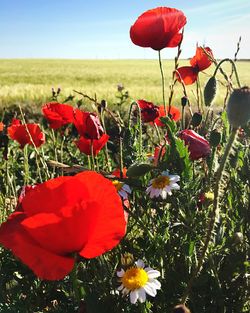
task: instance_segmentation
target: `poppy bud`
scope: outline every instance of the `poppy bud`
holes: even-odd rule
[[[103,99],[102,101],[101,99],[101,103],[100,103],[102,108],[106,108],[107,106],[107,101]]]
[[[186,106],[188,102],[188,98],[185,96],[184,95],[181,99],[181,103],[182,107],[185,107]]]
[[[124,88],[125,87],[121,84],[118,84],[117,87],[118,92],[122,92]]]
[[[137,164],[139,163],[134,163],[128,168],[127,172],[127,176],[130,177],[136,177],[143,176],[150,171],[153,167],[152,165],[145,163]]]
[[[179,133],[179,137],[183,140],[188,147],[188,148],[190,155],[190,159],[193,160],[197,160],[201,158],[207,157],[210,153],[210,146],[208,141],[203,137],[199,135],[199,134],[192,130],[185,129]]]
[[[202,115],[200,113],[196,112],[195,112],[192,117],[191,123],[194,127],[198,127],[202,121]]]
[[[220,133],[215,129],[211,131],[210,135],[209,142],[211,145],[211,146],[216,147],[220,144],[221,138],[221,133]]]
[[[173,313],[191,313],[190,311],[185,305],[181,304],[176,306],[175,306],[173,310]]]
[[[235,128],[246,125],[250,119],[250,88],[246,86],[238,89],[234,89],[228,101],[227,106],[227,112],[229,123]]]
[[[217,86],[217,82],[215,76],[212,76],[208,81],[204,89],[204,98],[205,106],[210,106],[216,95]]]

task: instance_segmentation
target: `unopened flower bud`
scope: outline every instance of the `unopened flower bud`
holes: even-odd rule
[[[246,86],[238,89],[235,89],[230,96],[227,106],[227,112],[229,123],[235,128],[246,125],[250,119],[250,88]]]
[[[181,99],[181,104],[184,108],[186,106],[188,102],[188,98],[185,96],[184,95]]]
[[[208,81],[204,89],[204,98],[205,106],[210,106],[212,103],[216,95],[217,86],[217,82],[215,76],[212,76]]]
[[[192,117],[191,123],[194,127],[198,127],[202,121],[202,114],[198,113],[200,112],[195,112]]]
[[[221,138],[221,133],[219,132],[215,129],[211,131],[209,139],[209,142],[211,146],[216,147],[220,144]]]
[[[117,87],[118,92],[122,92],[124,88],[125,87],[121,84],[118,84]]]

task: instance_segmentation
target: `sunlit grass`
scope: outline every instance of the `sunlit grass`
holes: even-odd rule
[[[137,99],[141,98],[158,103],[162,102],[161,82],[159,68],[157,60],[38,60],[34,59],[20,60],[17,59],[13,60],[0,60],[0,107],[7,106],[14,104],[29,105],[39,109],[41,104],[49,100],[51,95],[51,88],[60,86],[62,90],[62,98],[74,94],[73,89],[79,90],[92,97],[96,95],[98,100],[106,99],[110,105],[116,102],[117,84],[122,83],[128,91],[132,99]],[[242,83],[242,85],[249,84],[250,72],[250,62],[238,62],[237,66]],[[168,87],[171,82],[172,71],[174,66],[173,61],[168,60],[164,60],[163,63],[166,80],[167,99],[168,97]],[[183,95],[181,85],[178,83],[175,87],[175,91],[173,104],[180,105],[180,97]],[[215,106],[222,106],[225,93],[225,89],[221,85],[220,92],[215,101]],[[191,102],[195,103],[195,97],[196,89],[195,84],[187,87],[187,89]],[[200,75],[201,85],[204,85],[208,77],[213,71],[213,66],[205,73]],[[231,70],[231,66],[226,64],[223,68],[230,74]],[[180,60],[180,65],[188,65],[188,60]]]

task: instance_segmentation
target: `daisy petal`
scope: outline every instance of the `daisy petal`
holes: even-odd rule
[[[119,277],[123,277],[123,276],[125,272],[122,268],[120,271],[117,271],[117,276]]]
[[[138,268],[144,268],[145,267],[145,263],[140,259],[135,262],[135,263]]]
[[[139,297],[139,295],[138,290],[133,290],[135,291],[131,291],[130,294],[130,302],[133,304],[135,304],[137,301]]]
[[[149,284],[150,283],[152,287],[156,289],[160,289],[161,288],[161,284],[158,280],[154,279],[151,280],[150,278]]]
[[[147,294],[148,294],[153,297],[157,296],[156,295],[156,291],[155,288],[152,287],[150,282],[149,282],[143,287]]]
[[[149,278],[156,278],[160,276],[160,272],[156,270],[151,269],[147,271],[146,269],[145,269],[147,272]]]
[[[146,301],[146,293],[144,289],[145,288],[140,288],[138,291],[139,295],[139,299],[138,297],[139,302],[143,303],[144,302]]]

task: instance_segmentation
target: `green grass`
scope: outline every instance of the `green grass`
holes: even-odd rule
[[[58,60],[20,59],[2,59],[0,62],[0,107],[16,104],[35,106],[37,108],[50,99],[52,86],[62,88],[62,98],[72,94],[74,89],[78,90],[92,97],[96,95],[98,100],[105,99],[110,103],[116,102],[117,84],[122,83],[129,92],[132,99],[137,99],[141,98],[158,103],[162,102],[161,81],[159,67],[157,60]],[[242,84],[249,84],[250,72],[250,62],[238,62],[237,65]],[[163,63],[166,80],[166,90],[168,98],[168,87],[171,79],[174,62],[164,60]],[[182,94],[182,89],[179,83],[176,85],[173,104],[178,105]],[[217,98],[216,105],[222,105],[225,92],[223,85],[220,89],[220,93]],[[190,98],[194,103],[195,84],[187,88]],[[208,75],[202,73],[200,76],[202,86],[207,79]],[[188,61],[181,60],[179,65],[187,65]],[[230,72],[230,65],[225,65],[225,70]],[[207,70],[207,74],[211,74],[214,68]]]

